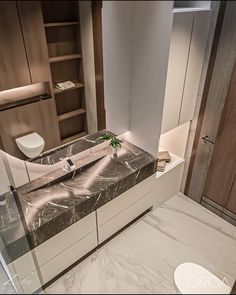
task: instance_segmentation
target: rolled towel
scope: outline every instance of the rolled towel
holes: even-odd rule
[[[157,171],[162,172],[164,172],[165,171],[166,161],[162,160],[163,161],[157,161]]]
[[[158,152],[157,159],[158,157],[158,161],[164,161],[169,162],[171,161],[171,157],[168,151],[161,151],[163,152]]]

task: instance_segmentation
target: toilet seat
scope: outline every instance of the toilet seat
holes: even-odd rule
[[[174,275],[174,279],[176,286],[181,294],[230,294],[231,289],[230,286],[221,280],[212,273],[203,267],[197,264],[193,263],[183,263],[178,266],[175,270]]]
[[[22,137],[16,139],[16,143],[19,148],[22,152],[24,154],[28,157],[31,158],[38,156],[43,150],[45,145],[44,139],[38,134],[34,132],[35,133],[32,133]]]

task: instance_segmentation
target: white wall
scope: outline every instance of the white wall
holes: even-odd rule
[[[165,133],[160,136],[160,145],[159,143],[160,148],[164,149],[182,158],[185,158],[186,149],[189,133],[190,121],[186,123],[181,125]]]
[[[173,14],[172,16],[173,1],[103,1],[103,40],[105,103],[107,123],[107,129],[116,133],[120,134],[130,130],[128,140],[153,154],[157,153],[161,124],[166,78],[172,22]]]
[[[104,84],[105,104],[107,125],[107,129],[117,134],[120,134],[129,130],[129,115],[130,93],[130,45],[131,15],[132,1],[103,1],[102,17],[103,29],[103,49],[104,71]]]
[[[158,139],[160,134],[165,90],[168,61],[171,34],[173,17],[172,11],[173,5],[173,1],[135,1],[132,10],[133,16],[131,40],[132,40],[131,57],[132,61],[131,68],[131,94],[130,117],[130,140],[137,145],[151,153],[156,154],[158,149]]]
[[[26,162],[22,160],[10,155],[4,151],[0,150],[0,158],[3,162],[0,164],[4,164],[4,166],[0,165],[0,177],[4,175],[6,172],[7,178],[2,178],[6,180],[4,180],[3,184],[0,184],[0,187],[4,187],[10,183],[12,185],[16,187],[18,187],[25,184],[29,182],[28,174],[26,168],[25,163]],[[9,189],[6,190],[9,191]]]

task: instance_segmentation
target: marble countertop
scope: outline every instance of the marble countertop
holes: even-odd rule
[[[99,137],[106,132],[107,133],[114,135],[113,133],[106,130],[104,130],[83,137],[71,143],[69,143],[63,146],[58,147],[50,151],[45,152],[39,156],[35,158],[29,160],[29,162],[46,165],[52,165],[61,161],[63,158],[72,156],[87,150],[94,147],[103,142]]]
[[[156,158],[148,153],[129,143],[124,141],[121,149],[118,150],[117,158],[113,156],[111,148],[103,145],[101,149],[96,149],[94,153],[85,156],[75,162],[77,168],[83,167],[93,160],[96,162],[89,168],[89,164],[86,169],[81,168],[79,173],[71,176],[71,179],[44,188],[36,189],[40,186],[48,182],[62,173],[61,168],[35,180],[17,189],[20,202],[20,210],[24,216],[27,227],[28,236],[25,236],[24,228],[18,226],[17,230],[14,228],[9,227],[5,230],[4,237],[11,237],[4,239],[5,245],[10,247],[10,258],[15,259],[23,254],[23,246],[26,252],[30,251],[28,246],[24,244],[28,242],[32,248],[36,247],[81,219],[148,177],[156,172]],[[21,242],[22,246],[18,252],[17,241]],[[16,218],[15,223],[20,220]]]

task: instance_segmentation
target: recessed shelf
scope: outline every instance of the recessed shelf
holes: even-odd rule
[[[71,142],[82,137],[86,136],[87,134],[86,132],[82,132],[77,134],[76,134],[67,138],[61,140],[62,145],[63,144],[67,144],[65,143]]]
[[[62,114],[57,117],[59,122],[73,117],[87,113],[86,112],[86,110],[81,108],[82,109],[79,109],[69,112]]]
[[[43,25],[47,28],[48,27],[55,27],[66,26],[70,26],[77,25],[80,23],[77,21],[70,21],[66,22],[54,22],[46,23]]]
[[[174,7],[173,11],[174,13],[183,12],[203,11],[207,10],[211,10],[211,1],[192,1],[188,0],[186,1],[174,1]]]
[[[212,9],[210,8],[174,8],[173,11],[173,13],[178,13],[191,12],[204,11],[208,11]]]
[[[163,172],[156,172],[156,178],[158,178],[167,173],[171,170],[175,168],[177,166],[181,164],[186,160],[172,153],[170,153],[171,158],[171,162],[167,163],[166,166],[165,171]],[[160,148],[160,151],[165,150]]]
[[[84,86],[84,84],[78,81],[72,81],[75,85],[76,86],[68,89],[63,90],[59,89],[58,89],[54,87],[53,90],[54,94],[57,94],[70,91],[76,89],[83,88]]]
[[[80,54],[71,54],[69,55],[64,55],[60,56],[52,57],[49,58],[49,62],[52,63],[65,61],[67,60],[78,59],[82,58],[82,55]]]

